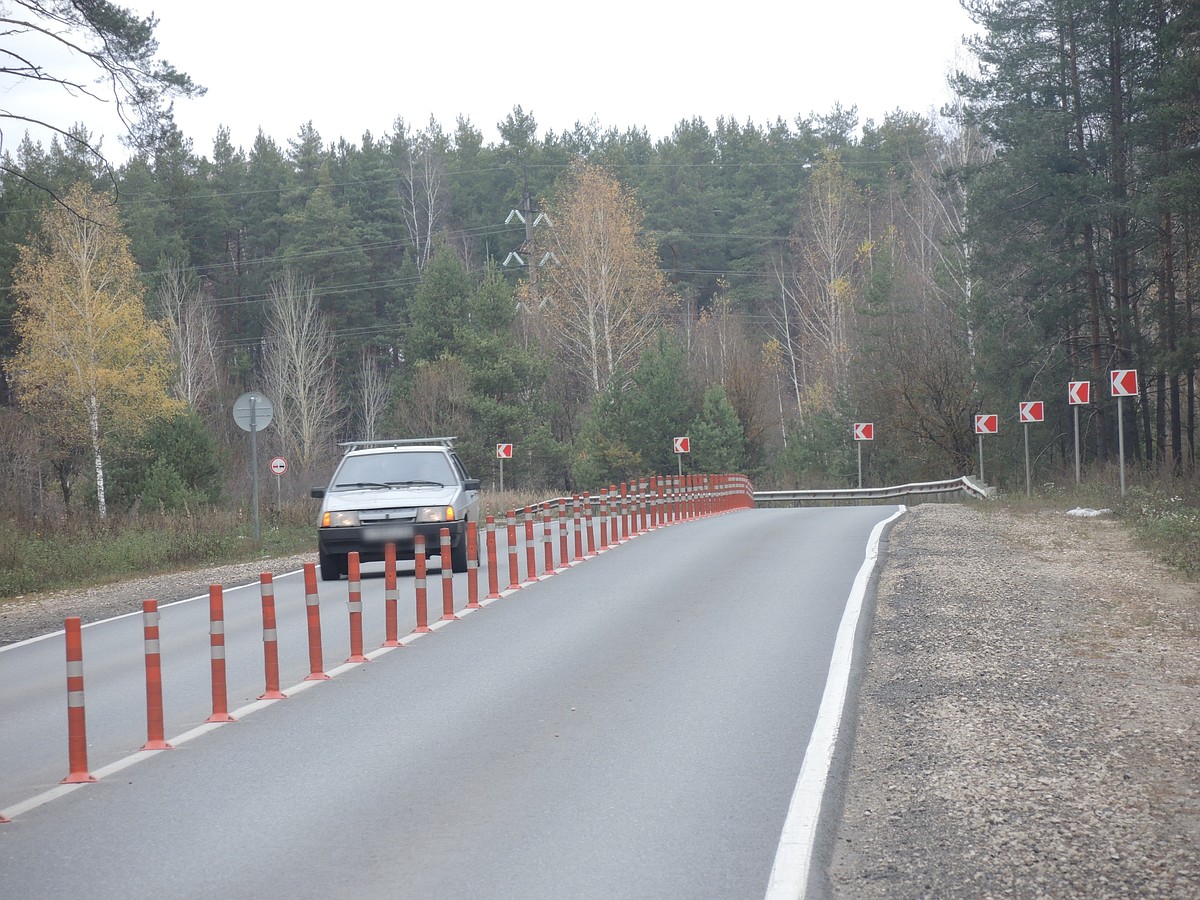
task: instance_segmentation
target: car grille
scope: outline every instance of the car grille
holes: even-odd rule
[[[416,508],[394,508],[392,509],[377,509],[360,511],[360,522],[364,525],[388,522],[411,523],[416,519]]]

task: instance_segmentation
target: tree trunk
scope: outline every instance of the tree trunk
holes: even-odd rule
[[[88,398],[87,404],[89,419],[89,429],[91,437],[96,484],[98,514],[100,519],[106,519],[107,513],[103,458],[100,441],[99,412],[99,405],[97,396],[93,395]]]

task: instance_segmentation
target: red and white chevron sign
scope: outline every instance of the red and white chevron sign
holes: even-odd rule
[[[513,455],[513,443],[496,443],[496,457],[499,459],[511,459]]]
[[[853,428],[854,440],[859,441],[873,441],[873,423],[854,423]]]
[[[974,429],[976,434],[994,434],[998,433],[998,414],[979,414],[974,417]]]
[[[1138,394],[1138,370],[1110,370],[1111,397],[1135,396]]]
[[[1043,401],[1024,401],[1019,403],[1019,418],[1021,423],[1037,423],[1044,421],[1044,405]]]
[[[682,436],[673,438],[674,452],[677,454],[685,454],[690,453],[690,438],[686,436]]]
[[[1090,381],[1070,381],[1068,389],[1068,399],[1070,405],[1086,405],[1090,404]]]

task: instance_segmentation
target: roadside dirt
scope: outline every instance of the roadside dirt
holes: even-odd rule
[[[81,589],[32,594],[0,602],[0,646],[62,629],[65,617],[78,616],[86,623],[141,610],[143,600],[156,599],[161,605],[206,594],[210,585],[219,584],[227,587],[255,582],[264,571],[277,575],[301,568],[304,563],[317,561],[315,554],[262,559],[252,562],[162,575]]]
[[[1129,533],[1110,518],[1071,518],[1060,512],[1017,513],[996,506],[917,506],[891,532],[860,700],[850,776],[827,887],[831,896],[851,898],[914,897],[1200,897],[1200,585],[1183,580],[1134,545]]]

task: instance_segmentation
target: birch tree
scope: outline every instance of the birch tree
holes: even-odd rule
[[[286,270],[283,275],[273,280],[268,291],[267,306],[268,323],[263,358],[263,376],[267,391],[276,406],[275,421],[285,453],[294,458],[301,473],[312,471],[332,444],[342,411],[337,392],[334,365],[334,337],[320,311],[320,300],[313,283]]]
[[[217,388],[217,350],[215,317],[194,279],[189,278],[182,265],[174,261],[168,265],[158,292],[158,298],[170,344],[170,354],[175,365],[172,394],[193,410],[201,413],[209,404]]]
[[[381,361],[381,354],[373,348],[365,346],[360,349],[359,366],[359,413],[360,429],[356,437],[363,440],[375,440],[378,436],[377,431],[391,398],[389,373]]]
[[[75,449],[82,435],[92,459],[99,517],[107,517],[104,452],[109,436],[138,434],[156,419],[177,412],[179,404],[168,396],[170,377],[167,338],[161,325],[146,318],[142,283],[116,208],[109,197],[79,183],[67,192],[63,205],[52,207],[42,214],[40,232],[21,248],[13,282],[18,301],[14,327],[20,343],[7,368],[19,404],[65,447]]]
[[[792,233],[790,254],[776,269],[781,306],[775,316],[782,347],[788,354],[798,406],[802,408],[805,382],[809,391],[824,389],[832,397],[837,397],[845,384],[850,345],[859,255],[865,239],[859,219],[861,199],[835,155],[830,154],[814,169],[797,226]]]
[[[642,212],[631,192],[597,166],[578,162],[551,205],[552,226],[544,240],[550,252],[539,279],[540,299],[532,311],[541,317],[562,365],[584,378],[596,394],[615,382],[620,388],[662,326],[671,303],[665,278],[657,266],[656,255],[642,233]],[[528,308],[531,294],[525,284],[522,300]]]
[[[422,270],[434,252],[433,237],[440,228],[447,201],[442,197],[444,162],[448,149],[448,139],[437,122],[431,116],[428,130],[414,133],[402,119],[396,121],[396,133],[392,142],[392,153],[396,156],[400,174],[398,188],[405,223],[413,250],[418,270]]]

